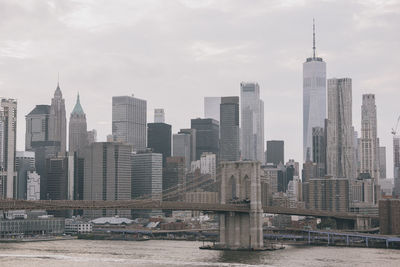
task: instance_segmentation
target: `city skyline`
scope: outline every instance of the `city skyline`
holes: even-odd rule
[[[284,48],[276,49],[264,45],[269,41],[256,38],[247,40],[249,46],[240,47],[244,42],[234,39],[225,44],[216,42],[227,48],[227,52],[221,52],[211,43],[199,43],[196,50],[204,58],[185,62],[185,67],[194,66],[194,70],[179,75],[180,67],[167,71],[168,67],[162,64],[156,68],[157,63],[166,63],[169,58],[167,48],[159,57],[159,61],[155,62],[146,57],[141,59],[146,69],[133,77],[129,73],[138,66],[134,64],[128,66],[121,64],[120,57],[109,58],[107,62],[112,64],[112,68],[108,68],[106,62],[97,66],[78,63],[55,54],[37,54],[30,50],[32,44],[18,45],[23,43],[1,41],[3,48],[0,53],[1,69],[3,74],[0,78],[0,96],[18,99],[18,127],[17,150],[23,150],[25,129],[24,116],[38,104],[49,104],[56,82],[57,70],[61,75],[60,83],[66,103],[66,114],[70,114],[78,90],[81,95],[82,105],[87,114],[88,129],[96,129],[99,134],[99,142],[104,140],[111,131],[111,112],[99,112],[99,110],[111,110],[111,97],[118,95],[132,95],[148,101],[148,122],[151,121],[153,107],[164,108],[168,114],[167,123],[172,124],[174,134],[180,129],[189,127],[190,119],[202,116],[201,106],[204,96],[238,95],[240,81],[257,81],[260,85],[262,98],[265,102],[265,140],[278,139],[285,140],[287,157],[301,161],[302,134],[301,111],[301,65],[305,58],[312,55],[312,14],[305,14],[304,6],[295,5],[286,7],[274,6],[269,8],[283,14],[298,11],[303,12],[299,25],[291,25],[299,28],[299,33],[294,33],[287,25],[282,27],[282,32],[274,36]],[[332,22],[330,17],[324,18],[323,13],[327,10],[327,5],[319,5],[323,12],[316,17],[319,49],[317,54],[328,62],[327,78],[338,77],[350,77],[353,81],[353,123],[356,130],[360,131],[360,110],[362,93],[375,93],[378,110],[378,134],[380,138],[380,145],[387,147],[388,168],[392,169],[392,138],[390,130],[399,114],[394,100],[399,93],[395,91],[396,77],[394,72],[398,65],[395,54],[390,60],[381,52],[397,46],[399,40],[394,37],[399,23],[387,24],[387,18],[381,18],[383,25],[372,25],[374,21],[380,21],[379,14],[390,9],[396,14],[399,5],[371,6],[352,3],[353,11],[344,14],[344,22],[337,22],[333,34],[329,28]],[[123,21],[107,31],[101,27],[108,25],[94,16],[93,21],[100,25],[97,34],[93,34],[93,29],[83,27],[84,25],[72,25],[60,20],[61,32],[66,29],[68,34],[62,40],[68,42],[74,31],[88,33],[87,42],[104,35],[108,36],[112,30],[118,31],[124,25]],[[365,37],[348,40],[345,46],[335,43],[337,38],[352,34],[358,36],[364,32],[370,32],[382,35],[392,35],[386,44],[390,48],[378,50],[384,43],[383,39]],[[41,80],[22,71],[17,72],[19,76],[25,77],[26,83],[9,73],[20,61],[29,63],[31,59],[43,60],[42,64],[36,62],[33,71]],[[189,6],[187,1],[178,8],[187,9],[193,14],[201,12],[222,12],[220,7],[208,1],[210,6]],[[118,48],[119,41],[110,46],[97,48],[96,53],[83,55],[87,60]],[[56,7],[45,11],[51,16],[47,19],[54,19],[54,10],[67,9],[63,17],[78,11],[72,7]],[[214,72],[226,64],[219,62],[224,58],[233,67],[218,75],[206,70],[199,74],[206,66]],[[122,73],[110,72],[109,78],[96,74],[114,68]],[[74,45],[70,50],[56,42],[56,48],[60,51],[73,52]],[[172,101],[165,101],[169,97],[188,99],[187,103]],[[174,87],[171,80],[183,79],[184,86]],[[296,47],[289,47],[285,41],[286,37],[295,42]],[[254,19],[238,30],[256,25]],[[58,70],[53,66],[65,61],[67,64]],[[261,48],[265,49],[256,60],[251,53],[259,53]],[[36,10],[43,8],[42,3],[29,7]],[[265,33],[273,31],[273,27],[264,27]],[[345,62],[351,53],[354,62]],[[233,59],[227,59],[231,53],[239,55]],[[240,55],[248,56],[244,63],[240,60]],[[159,76],[155,82],[150,80],[150,76]],[[243,22],[243,18],[235,18],[235,23]],[[277,70],[266,69],[270,63]],[[98,7],[88,6],[87,12]],[[240,45],[236,50],[232,48],[232,44]],[[382,60],[386,63],[384,68],[379,65]],[[158,47],[151,47],[149,51],[154,52]],[[227,9],[226,14],[232,14],[233,10]],[[148,31],[152,37],[157,36],[154,32]],[[207,80],[208,89],[201,79]],[[181,116],[182,109],[186,112],[186,116]],[[266,10],[261,8],[260,13],[265,14]],[[12,63],[9,68],[5,69],[7,63]],[[16,6],[16,10],[27,8]],[[250,66],[257,61],[260,65]],[[388,73],[383,72],[385,68],[389,68]],[[336,8],[334,12],[344,12]],[[360,14],[356,18],[351,14]],[[135,47],[132,51],[141,51]],[[85,72],[79,73],[85,66]],[[280,82],[274,82],[276,76]],[[393,177],[389,170],[388,177]],[[255,15],[260,20],[261,15]],[[51,72],[47,68],[51,65]],[[155,90],[148,90],[149,86]]]

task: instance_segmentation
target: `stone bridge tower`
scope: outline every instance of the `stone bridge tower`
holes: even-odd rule
[[[229,249],[252,249],[256,250],[264,248],[263,240],[262,217],[263,212],[261,200],[260,162],[254,161],[239,161],[237,162],[222,162],[220,165],[221,169],[220,204],[239,203],[243,203],[250,202],[250,208],[248,213],[234,212],[228,212],[220,215],[220,235],[219,246]]]

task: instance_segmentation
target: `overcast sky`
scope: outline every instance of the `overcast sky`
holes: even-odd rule
[[[265,103],[265,140],[280,139],[285,141],[285,159],[302,160],[302,64],[312,53],[312,18],[316,19],[317,37],[317,54],[327,62],[327,77],[349,77],[353,79],[353,124],[359,132],[362,93],[375,93],[378,111],[378,133],[382,145],[387,146],[387,174],[392,178],[392,138],[390,131],[400,113],[400,1],[380,0],[345,1],[257,0],[142,0],[96,0],[66,1],[0,0],[0,96],[18,99],[18,132],[17,149],[24,150],[25,115],[38,104],[49,104],[56,88],[58,71],[60,75],[60,86],[66,102],[67,120],[75,103],[77,91],[81,96],[81,102],[88,119],[88,129],[97,129],[99,141],[104,141],[107,134],[111,134],[111,97],[118,95],[132,95],[147,100],[149,122],[153,122],[153,108],[165,108],[166,122],[172,124],[174,132],[190,126],[190,119],[203,116],[203,96],[218,96],[239,95],[240,81],[257,81],[261,88],[261,96]]]

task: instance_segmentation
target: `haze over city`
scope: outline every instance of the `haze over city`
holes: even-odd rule
[[[80,93],[82,106],[87,115],[88,129],[97,129],[100,142],[111,132],[111,97],[117,95],[129,95],[148,100],[148,122],[152,121],[154,108],[165,108],[166,122],[172,124],[174,132],[189,126],[190,118],[203,117],[203,100],[204,96],[239,95],[241,81],[255,81],[260,84],[261,98],[265,103],[265,140],[277,139],[285,141],[285,156],[302,161],[302,63],[312,55],[312,18],[316,20],[316,55],[322,57],[327,64],[327,77],[350,77],[353,81],[353,125],[360,132],[360,109],[363,92],[376,94],[378,121],[378,134],[382,145],[387,147],[387,163],[388,177],[392,177],[392,138],[390,131],[400,113],[396,99],[400,98],[399,81],[400,56],[396,52],[400,43],[400,5],[398,1],[254,1],[249,6],[248,1],[183,1],[114,1],[110,4],[102,1],[0,1],[0,15],[3,19],[0,25],[0,95],[18,99],[18,127],[17,148],[23,151],[25,130],[24,116],[37,104],[48,104],[56,86],[59,72],[61,89],[66,100],[66,114],[70,113],[75,103],[76,93]]]

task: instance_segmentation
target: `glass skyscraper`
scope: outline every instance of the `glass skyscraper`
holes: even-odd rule
[[[313,159],[312,152],[312,127],[324,127],[324,120],[326,117],[326,64],[321,57],[316,57],[315,36],[315,27],[313,24],[313,57],[307,58],[303,65],[303,161],[305,162]]]

